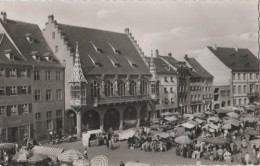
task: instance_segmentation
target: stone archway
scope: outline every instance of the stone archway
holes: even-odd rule
[[[124,127],[127,128],[135,127],[136,126],[137,118],[137,110],[134,108],[136,107],[130,106],[126,108],[123,113],[123,119]]]
[[[148,119],[149,121],[147,114],[148,116],[148,110],[147,105],[145,105],[141,107],[140,114],[140,121],[141,125],[147,122],[148,122]]]
[[[100,117],[97,111],[93,110],[89,110],[91,111],[87,111],[83,113],[82,118],[82,128],[83,132],[84,130],[88,130],[99,129],[100,127]]]
[[[74,133],[76,132],[77,120],[76,116],[77,116],[75,111],[74,111],[70,109],[71,110],[67,110],[66,113],[67,130],[69,133]]]
[[[118,110],[114,108],[111,108],[107,110],[104,115],[104,130],[107,131],[110,129],[108,128],[113,128],[113,130],[117,130],[119,129],[120,121],[120,114]]]

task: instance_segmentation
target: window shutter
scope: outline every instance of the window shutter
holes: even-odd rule
[[[22,86],[18,86],[17,89],[17,93],[18,95],[22,94]]]
[[[11,87],[10,86],[6,86],[6,95],[10,95],[11,93]]]
[[[10,72],[9,74],[10,70],[10,69],[6,68],[5,71],[5,73],[6,77],[10,77]]]
[[[7,114],[5,115],[10,116],[11,116],[11,106],[7,106]]]
[[[27,69],[27,76],[30,77],[31,77],[31,70],[29,69]]]
[[[20,104],[18,106],[18,113],[20,116],[23,112],[23,106],[24,105]]]
[[[32,104],[30,102],[29,107],[29,113],[32,113]]]
[[[21,69],[17,68],[16,70],[17,74],[17,77],[20,78],[21,76]]]
[[[31,94],[31,86],[28,86],[28,94]]]

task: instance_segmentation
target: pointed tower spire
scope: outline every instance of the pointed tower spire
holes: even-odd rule
[[[151,51],[151,57],[150,66],[150,70],[151,74],[156,75],[156,69],[157,71],[156,66],[154,61],[153,50],[151,50]]]
[[[79,53],[78,46],[78,42],[76,42],[76,48],[75,61],[73,71],[72,78],[71,76],[70,82],[78,83],[83,82],[87,82],[87,81],[84,76],[81,66],[80,58]]]

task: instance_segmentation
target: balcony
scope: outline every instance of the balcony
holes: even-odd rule
[[[259,92],[250,92],[252,93],[247,93],[247,96],[250,97],[259,96]]]
[[[96,107],[100,105],[118,104],[123,103],[136,102],[140,102],[149,100],[149,95],[137,95],[133,96],[113,96],[107,97],[109,96],[104,97],[100,97],[94,98],[94,107]]]
[[[71,99],[70,102],[71,107],[77,107],[86,106],[86,99],[80,98],[82,99]]]

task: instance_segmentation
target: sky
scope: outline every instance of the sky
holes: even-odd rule
[[[117,0],[103,1],[93,0],[91,1],[80,1],[74,2],[70,1],[56,2],[49,1],[41,2],[32,1],[30,2],[0,2],[0,11],[6,11],[8,19],[19,20],[38,24],[42,30],[49,14],[53,14],[58,23],[62,23],[118,32],[124,33],[124,28],[130,28],[131,32],[147,56],[150,56],[152,50],[158,49],[161,55],[165,55],[171,52],[173,56],[178,59],[186,54],[193,56],[200,50],[208,46],[214,45],[221,47],[234,47],[249,48],[256,56],[258,53],[258,21],[257,0],[182,0],[159,0],[155,1]]]

